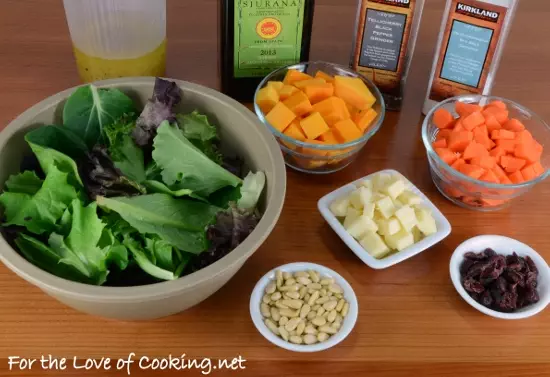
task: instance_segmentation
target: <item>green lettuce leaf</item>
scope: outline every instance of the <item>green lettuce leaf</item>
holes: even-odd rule
[[[255,173],[249,172],[245,178],[242,185],[241,190],[241,197],[237,203],[237,207],[242,210],[253,212],[257,205],[259,199],[264,189],[266,182],[266,177],[263,172],[259,172]]]
[[[40,241],[24,233],[20,233],[14,241],[22,255],[30,262],[41,269],[56,276],[70,280],[85,283],[90,283],[90,280],[78,270],[71,266],[66,264],[60,263],[61,257],[51,248]]]
[[[82,139],[90,149],[104,138],[104,128],[108,125],[114,122],[125,114],[135,113],[136,111],[133,101],[128,96],[118,89],[112,88],[98,88],[91,84],[79,88],[70,96],[64,106],[63,113],[63,124],[67,127]]]
[[[123,197],[113,198],[97,197],[97,202],[102,208],[116,212],[134,228],[142,234],[154,234],[181,250],[197,254],[206,250],[208,246],[206,238],[206,228],[215,221],[215,217],[220,209],[205,203],[191,200],[177,199],[165,194],[152,194],[128,198]]]
[[[100,285],[105,282],[108,272],[106,264],[107,257],[106,250],[99,247],[98,244],[102,236],[105,225],[99,218],[97,214],[97,203],[91,203],[87,207],[83,207],[82,203],[77,199],[72,202],[72,217],[71,230],[66,238],[56,233],[51,234],[48,242],[52,250],[61,256],[60,263],[72,266],[96,285]]]
[[[230,186],[237,186],[242,183],[241,179],[226,170],[209,158],[197,148],[184,136],[182,131],[178,128],[170,126],[169,122],[163,122],[157,131],[157,135],[154,140],[154,145],[153,158],[159,166],[163,169],[162,173],[163,181],[169,186],[173,185],[177,183],[180,188],[186,188],[192,190],[200,196],[207,196],[223,187]]]
[[[8,191],[15,193],[21,193],[25,194],[32,195],[36,194],[41,187],[43,182],[33,171],[25,171],[19,174],[10,176],[5,184]]]
[[[172,245],[165,241],[157,237],[155,238],[145,238],[145,249],[154,257],[155,265],[165,270],[172,271],[176,277],[180,277],[183,270],[191,258],[190,254],[181,252]]]
[[[235,203],[242,197],[241,190],[241,186],[234,187],[230,186],[227,186],[211,194],[208,198],[208,202],[218,207],[225,209],[229,208],[231,203]]]
[[[79,175],[78,168],[74,160],[68,156],[54,149],[45,147],[29,142],[31,148],[38,160],[42,169],[45,172],[46,176],[53,165],[61,171],[69,174],[69,183],[77,187],[82,187],[83,185],[82,181]]]
[[[217,148],[218,136],[216,128],[209,123],[207,116],[201,114],[195,111],[190,114],[182,115],[183,114],[177,115],[177,120],[178,124],[182,130],[185,137],[196,147],[200,150],[212,160],[221,166],[224,158]]]
[[[29,132],[25,135],[25,139],[27,142],[47,148],[51,148],[63,153],[68,156],[76,160],[82,158],[88,150],[87,146],[81,138],[67,127],[58,125],[46,125]]]
[[[104,250],[106,257],[106,261],[107,267],[113,264],[117,266],[121,270],[125,270],[129,264],[128,251],[126,247],[116,238],[111,230],[107,228],[104,228],[100,239],[97,246]]]
[[[148,193],[159,193],[166,194],[170,195],[174,197],[180,197],[187,196],[194,197],[201,200],[205,200],[200,197],[194,196],[192,190],[188,189],[177,189],[173,190],[171,189],[163,183],[158,181],[149,180],[142,183],[146,188]]]
[[[74,187],[67,182],[68,174],[60,171],[55,164],[50,167],[47,175],[41,187],[34,195],[18,192],[5,192],[0,195],[0,203],[5,210],[5,215],[6,221],[3,225],[17,225],[26,227],[31,233],[42,234],[56,230],[56,222],[61,217],[71,201],[77,197],[77,194]]]
[[[146,173],[144,163],[144,155],[142,149],[137,146],[131,136],[131,132],[135,127],[135,118],[132,114],[128,116],[124,116],[112,124],[105,127],[105,131],[109,144],[109,153],[114,163],[115,167],[119,169],[124,175],[139,183],[146,179]]]
[[[163,280],[174,280],[178,278],[173,272],[164,269],[155,265],[155,263],[152,259],[152,255],[148,255],[139,242],[134,239],[130,237],[126,237],[123,243],[129,249],[132,254],[134,259],[144,272],[158,279]]]

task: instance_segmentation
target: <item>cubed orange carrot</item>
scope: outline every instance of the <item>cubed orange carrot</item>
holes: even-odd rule
[[[497,100],[490,102],[489,104],[485,106],[485,110],[486,109],[490,107],[495,107],[502,110],[507,110],[507,106],[504,102]]]
[[[350,142],[359,138],[364,134],[357,128],[354,122],[350,119],[346,119],[336,123],[332,128],[332,130],[335,136],[341,143],[345,143]]]
[[[447,110],[443,108],[440,108],[434,112],[433,117],[432,119],[434,124],[440,129],[444,129],[449,128],[453,125],[454,119],[451,113]]]
[[[481,113],[482,112],[473,112],[462,119],[462,123],[465,129],[469,131],[471,131],[475,128],[485,123],[485,119]]]
[[[486,125],[481,125],[483,126],[476,127],[473,132],[474,132],[474,140],[478,143],[484,146],[486,150],[491,150],[495,144],[494,143],[489,137],[489,135],[488,130]]]
[[[482,168],[478,166],[465,163],[465,164],[461,165],[458,170],[462,173],[474,179],[478,179],[485,173],[485,169]]]
[[[455,107],[455,111],[460,115],[458,116],[463,117],[477,111],[481,111],[482,109],[479,105],[462,102],[458,101],[460,102],[456,102]]]
[[[484,207],[495,207],[503,204],[507,202],[507,200],[503,200],[491,199],[484,198],[480,200],[482,201]]]
[[[443,161],[449,165],[451,165],[456,161],[458,157],[456,153],[451,150],[447,148],[435,148],[435,151]]]
[[[516,138],[516,134],[513,132],[508,130],[502,129],[498,130],[495,130],[491,132],[491,138],[494,140],[504,139],[507,140],[512,140]]]
[[[492,183],[500,183],[500,181],[499,179],[492,170],[487,170],[479,179],[483,181],[484,181]]]
[[[499,179],[501,181],[504,179],[509,180],[508,176],[502,168],[497,164],[495,164],[491,170],[492,170]]]
[[[522,122],[517,119],[514,118],[509,120],[502,125],[503,129],[515,132],[520,132],[524,130],[525,130],[525,126]]]
[[[506,110],[502,110],[498,108],[494,107],[490,107],[482,111],[483,117],[487,118],[491,115],[495,117],[497,121],[501,124],[503,124],[508,120],[509,112]]]
[[[466,163],[464,159],[460,158],[456,158],[458,159],[450,166],[454,169],[457,170],[459,170],[460,166]]]
[[[447,140],[445,139],[441,139],[437,140],[432,143],[432,147],[435,148],[447,148]]]
[[[490,156],[489,155],[489,153],[485,147],[475,141],[472,141],[465,149],[462,157],[466,160],[470,160],[476,157]]]
[[[455,132],[466,131],[466,130],[463,125],[463,123],[461,119],[459,119],[454,123],[453,132]]]
[[[493,157],[486,155],[488,156],[480,156],[472,158],[470,162],[472,165],[476,165],[481,167],[485,169],[493,169],[493,168],[496,164],[496,159]]]
[[[450,135],[447,141],[449,149],[453,150],[455,152],[463,152],[473,139],[473,132],[464,130],[466,131],[453,131]]]
[[[539,161],[542,155],[542,149],[538,148],[535,143],[535,140],[530,142],[525,142],[515,145],[513,152],[516,157],[523,159],[529,162],[529,163],[533,163]]]
[[[531,133],[527,130],[524,130],[517,133],[516,134],[516,138],[517,144],[526,143],[531,143],[534,139]]]
[[[499,130],[503,127],[501,125],[492,114],[489,116],[485,118],[485,123],[487,127],[488,132],[491,132],[495,130]]]
[[[497,161],[500,161],[500,157],[504,155],[506,155],[507,152],[501,147],[499,146],[497,146],[490,151],[490,156],[495,157]]]
[[[516,141],[514,140],[498,139],[500,140],[496,140],[496,145],[497,147],[501,147],[506,153],[514,153],[516,145]]]
[[[545,170],[544,169],[542,165],[538,162],[537,162],[524,167],[521,171],[521,173],[525,180],[531,180],[536,178],[543,174]]]
[[[451,130],[447,129],[442,129],[444,130],[440,130],[436,135],[436,140],[444,139],[447,140],[451,134],[452,132]]]
[[[511,174],[516,172],[517,171],[522,169],[527,163],[527,161],[523,159],[518,158],[511,156],[502,156],[500,160],[500,164],[503,169],[508,173]]]
[[[516,171],[515,173],[511,174],[508,176],[512,183],[517,184],[523,183],[525,180],[521,172],[522,171]]]

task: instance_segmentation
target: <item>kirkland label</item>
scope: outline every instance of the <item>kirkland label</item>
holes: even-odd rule
[[[453,24],[448,44],[440,77],[452,81],[456,82],[476,88],[478,87],[481,76],[493,34],[492,29],[482,27],[455,20]]]
[[[396,72],[398,66],[403,37],[407,18],[406,14],[394,13],[372,9],[367,9],[367,26],[364,31],[361,55],[359,62],[359,66],[386,70]]]
[[[304,0],[235,0],[234,73],[234,77],[260,77],[268,74],[279,67],[299,62],[302,48],[302,35],[304,15]]]

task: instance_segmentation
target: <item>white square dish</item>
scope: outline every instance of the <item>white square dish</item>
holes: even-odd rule
[[[332,228],[346,244],[365,264],[374,269],[384,269],[401,262],[418,254],[433,246],[441,241],[449,235],[452,229],[450,223],[437,207],[413,184],[402,174],[395,170],[383,170],[359,179],[344,186],[322,197],[318,202],[318,208],[322,216]],[[422,198],[422,204],[431,210],[437,226],[437,232],[425,238],[411,246],[401,251],[389,255],[381,259],[377,259],[370,255],[346,230],[335,215],[331,212],[329,208],[332,202],[349,194],[357,188],[357,184],[380,173],[384,173],[388,174],[401,176],[408,185],[410,190]]]

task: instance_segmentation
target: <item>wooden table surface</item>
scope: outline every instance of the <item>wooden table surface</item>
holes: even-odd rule
[[[337,376],[349,374],[376,376],[535,376],[550,375],[550,309],[531,319],[509,322],[484,316],[466,304],[453,289],[448,272],[449,258],[456,246],[467,238],[481,234],[500,234],[526,241],[550,261],[550,239],[548,232],[550,185],[544,182],[508,209],[497,213],[477,213],[454,206],[437,193],[428,173],[426,155],[420,139],[421,107],[423,102],[444,4],[444,0],[427,0],[403,110],[388,115],[380,132],[373,137],[357,161],[342,172],[317,178],[288,171],[287,200],[278,225],[268,240],[225,287],[199,306],[180,314],[156,321],[129,323],[100,319],[79,313],[55,301],[0,265],[0,370],[6,371],[8,356],[37,357],[50,354],[68,357],[124,357],[133,352],[140,356],[162,356],[186,354],[190,357],[231,358],[240,355],[246,360],[245,370],[227,372],[217,371],[211,375],[264,376]],[[384,168],[397,168],[422,189],[451,221],[454,231],[444,242],[410,260],[380,272],[368,268],[345,246],[323,221],[316,208],[316,202],[324,194],[350,181]],[[258,278],[271,268],[291,261],[312,261],[335,269],[353,285],[360,303],[359,319],[353,332],[342,344],[326,352],[315,354],[295,354],[272,346],[255,330],[248,313],[249,295]],[[0,128],[27,108],[46,97],[79,83],[61,0],[0,0]],[[520,4],[497,78],[494,94],[516,100],[550,120],[548,67],[550,60],[550,2],[529,0]],[[169,0],[167,76],[218,88],[217,0],[188,1]],[[346,64],[349,56],[356,0],[317,0],[311,57]],[[86,372],[67,370],[48,374],[53,376],[126,375],[122,372]],[[202,375],[198,370],[175,374]],[[46,375],[42,370],[33,369],[33,375]],[[131,375],[147,375],[135,368]],[[0,375],[18,376],[18,372],[5,373]]]

